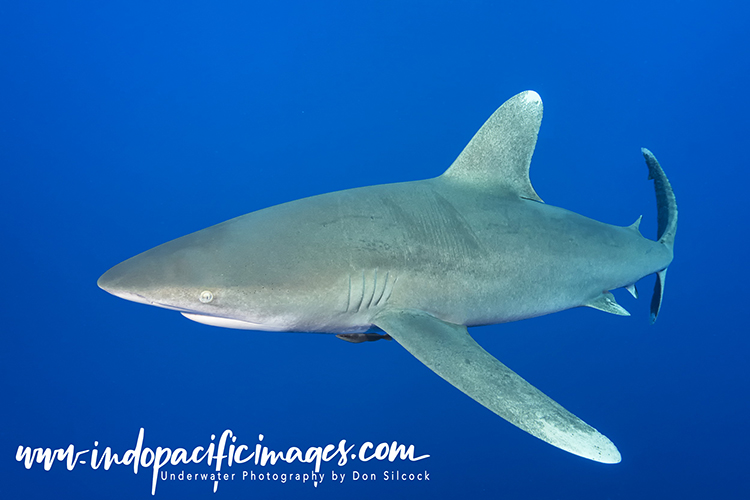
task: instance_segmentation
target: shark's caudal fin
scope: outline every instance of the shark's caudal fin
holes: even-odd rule
[[[465,326],[447,323],[424,312],[411,310],[386,310],[375,317],[374,324],[386,332],[414,356],[440,376],[473,399],[514,425],[548,443],[574,454],[602,463],[618,463],[621,459],[619,451],[610,440],[534,387],[491,355],[472,339]]]
[[[468,184],[484,189],[501,189],[517,194],[519,197],[542,202],[532,186],[529,177],[529,170],[542,118],[543,108],[540,96],[535,91],[525,91],[511,98],[498,108],[479,130],[441,178],[452,181]]]
[[[675,237],[677,228],[678,212],[675,194],[667,177],[654,155],[646,148],[641,149],[649,170],[649,178],[654,180],[657,204],[657,212],[658,222],[657,237],[658,241],[673,251]],[[651,323],[655,322],[659,313],[663,296],[667,269],[658,271],[650,308]]]

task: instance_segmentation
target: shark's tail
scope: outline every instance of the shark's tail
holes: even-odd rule
[[[657,204],[658,226],[657,236],[658,242],[666,246],[672,252],[677,228],[678,213],[676,199],[669,180],[654,155],[646,148],[641,149],[649,170],[649,179],[654,179]],[[658,272],[650,308],[650,318],[652,324],[656,321],[661,305],[664,290],[667,268]]]

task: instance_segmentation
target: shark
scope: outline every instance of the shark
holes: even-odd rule
[[[670,182],[652,152],[641,149],[656,191],[658,225],[656,241],[646,238],[639,231],[640,218],[628,227],[613,226],[543,202],[532,186],[529,172],[544,110],[538,93],[528,90],[512,97],[493,113],[446,171],[437,177],[423,180],[360,187],[301,199],[259,210],[164,243],[112,267],[98,279],[99,288],[124,299],[180,312],[185,318],[211,326],[248,330],[331,333],[354,344],[392,338],[436,374],[511,424],[562,450],[601,463],[619,463],[622,455],[612,441],[539,390],[478,345],[467,328],[516,321],[583,306],[618,315],[630,315],[615,299],[610,290],[625,288],[637,297],[635,283],[646,275],[657,274],[649,314],[655,322],[661,308],[667,269],[672,260],[677,223],[677,204]]]

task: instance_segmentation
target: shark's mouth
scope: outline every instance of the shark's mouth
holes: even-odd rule
[[[134,302],[177,311],[190,320],[203,324],[226,328],[248,330],[269,330],[264,325],[243,320],[234,319],[197,313],[193,310],[162,303],[151,300],[142,295],[133,292],[121,291],[114,292],[107,290],[111,293],[121,298]]]
[[[264,330],[268,329],[264,325],[247,321],[221,317],[194,313],[182,311],[181,314],[188,319],[203,324],[219,327],[246,330]]]
[[[134,293],[126,291],[117,291],[101,287],[106,291],[111,294],[123,299],[134,302],[149,305],[155,305],[161,307],[166,307],[156,303],[139,294]]]
[[[182,308],[158,302],[150,299],[143,295],[129,291],[115,290],[103,288],[105,291],[123,299],[130,301],[172,310],[191,312],[189,309]]]
[[[111,293],[119,297],[133,302],[145,304],[180,312],[186,318],[199,323],[218,327],[247,330],[274,330],[265,325],[248,321],[198,313],[193,310],[162,303],[151,300],[142,295],[133,292],[121,291],[114,292],[107,290]]]

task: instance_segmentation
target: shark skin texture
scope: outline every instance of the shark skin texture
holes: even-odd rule
[[[560,449],[602,463],[620,463],[620,453],[610,440],[524,380],[478,345],[469,335],[467,327],[509,322],[584,306],[623,316],[630,314],[616,302],[609,290],[625,288],[637,297],[634,282],[656,272],[658,276],[651,305],[652,323],[660,311],[667,268],[672,261],[678,211],[672,187],[654,155],[642,149],[656,191],[658,218],[657,241],[647,239],[638,231],[639,220],[627,227],[608,225],[543,202],[530,183],[529,170],[542,118],[542,100],[536,92],[526,90],[505,102],[487,121],[443,175],[427,180],[362,187],[310,197],[256,211],[160,245],[113,267],[98,279],[99,287],[124,299],[178,311],[189,319],[212,326],[253,330],[330,333],[355,344],[391,338],[446,381],[512,424]]]

